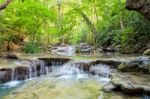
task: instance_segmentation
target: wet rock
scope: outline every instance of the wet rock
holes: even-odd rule
[[[108,84],[103,87],[103,91],[106,92],[111,92],[115,90],[116,88],[116,86],[110,83]]]
[[[114,90],[120,91],[127,94],[137,95],[141,95],[146,93],[149,94],[150,90],[149,91],[150,87],[150,84],[148,79],[150,79],[149,75],[143,75],[135,74],[119,73],[117,74],[117,73],[112,76],[112,80],[111,81],[114,86],[116,86],[116,89]]]
[[[28,77],[29,73],[28,69],[29,71],[28,67],[18,66],[20,67],[16,67],[14,71],[14,74],[15,78],[14,76],[15,80],[24,80],[30,77],[29,76]]]
[[[118,66],[118,69],[124,72],[137,72],[146,73],[150,73],[150,57],[148,57],[140,56],[142,57],[138,57],[136,58],[123,63],[122,64]]]
[[[89,72],[90,67],[91,67],[89,63],[82,62],[78,62],[73,64],[77,66],[76,67],[84,71],[85,72]]]
[[[100,53],[104,51],[100,48],[98,48],[93,52],[96,53]]]
[[[147,86],[143,86],[144,92],[145,95],[150,96],[150,85],[149,87]]]
[[[11,59],[19,59],[17,55],[13,54],[8,54],[7,53],[6,58]]]
[[[92,52],[93,50],[93,46],[91,46],[86,43],[80,43],[80,44],[76,46],[76,51],[77,53],[81,53]]]
[[[57,46],[53,47],[53,51],[52,49],[51,52],[59,55],[70,56],[74,56],[75,54],[75,47],[74,46],[66,45],[59,45],[61,46]]]
[[[121,87],[121,89],[124,93],[131,94],[142,94],[144,90],[140,85],[136,85],[132,83],[128,82],[124,82]]]
[[[117,50],[115,48],[111,47],[102,47],[102,51],[107,52],[115,52]]]
[[[94,75],[99,75],[100,77],[109,78],[110,76],[110,67],[107,65],[101,64],[97,64],[99,65],[91,66],[89,72]]]
[[[91,65],[102,64],[108,65],[112,68],[118,68],[116,67],[122,63],[121,61],[109,60],[97,60],[95,61],[94,61],[90,63]]]
[[[149,56],[150,56],[150,49],[146,49],[148,50],[145,50],[143,54]]]
[[[39,60],[41,60],[45,61],[45,65],[47,66],[58,65],[62,65],[67,62],[71,60],[68,58],[39,58]]]
[[[12,69],[10,68],[4,68],[0,69],[0,83],[3,83],[11,80],[12,74]]]

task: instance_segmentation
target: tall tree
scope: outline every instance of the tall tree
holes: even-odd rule
[[[0,5],[0,10],[2,10],[6,8],[12,0],[6,0],[5,2]]]

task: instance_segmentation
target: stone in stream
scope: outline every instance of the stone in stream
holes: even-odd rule
[[[150,73],[150,57],[141,56],[136,58],[135,58],[126,62],[125,62],[118,66],[118,69],[122,71],[123,72],[139,72],[146,73]]]
[[[76,51],[77,53],[81,53],[92,52],[94,48],[92,47],[94,46],[91,46],[86,43],[81,43],[76,46]]]
[[[149,95],[150,91],[150,76],[148,75],[139,74],[135,73],[136,74],[132,73],[116,73],[112,75],[112,78],[111,83],[116,86],[116,90],[118,90],[124,93],[135,95],[142,95],[144,94]]]
[[[108,84],[103,87],[103,91],[108,93],[114,91],[116,88],[116,86],[110,83]]]
[[[108,65],[112,68],[117,68],[118,66],[119,65],[123,62],[116,60],[96,60],[94,61],[93,61],[89,64],[93,65],[102,64]]]
[[[150,49],[148,49],[144,51],[143,55],[145,55],[150,56]]]

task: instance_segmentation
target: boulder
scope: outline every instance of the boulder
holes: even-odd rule
[[[118,90],[124,93],[129,94],[136,95],[140,95],[144,94],[149,95],[150,91],[150,88],[149,77],[150,79],[149,75],[144,75],[125,73],[115,73],[117,74],[113,74],[112,77],[111,83],[117,88],[113,90],[117,90],[118,92]]]
[[[116,88],[116,86],[110,83],[108,84],[103,87],[103,91],[105,92],[109,92],[107,93],[114,91]]]
[[[150,49],[148,49],[144,51],[143,55],[145,55],[150,56]]]
[[[66,45],[61,45],[59,46],[54,46],[52,49],[54,50],[51,50],[52,53],[60,55],[69,56],[74,56],[75,54],[75,47],[74,46]]]
[[[97,61],[93,61],[89,64],[93,65],[102,64],[108,65],[112,68],[116,68],[123,62],[116,60],[95,60]]]
[[[137,72],[146,73],[150,73],[150,57],[147,57],[142,56],[135,58],[128,61],[124,62],[120,65],[119,64],[118,69],[122,71],[123,72]]]
[[[92,52],[94,48],[92,47],[94,46],[91,46],[86,43],[81,43],[76,46],[76,51],[77,53],[81,53]]]

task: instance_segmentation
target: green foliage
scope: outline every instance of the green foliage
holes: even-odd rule
[[[11,45],[16,45],[25,46],[24,49],[25,52],[31,52],[29,53],[39,52],[38,44],[48,45],[58,43],[77,44],[82,42],[86,42],[89,44],[93,44],[99,46],[115,46],[120,45],[122,50],[125,52],[136,52],[144,47],[146,47],[149,42],[150,36],[149,34],[150,30],[150,22],[148,21],[136,12],[131,12],[125,9],[125,0],[13,0],[7,8],[0,12],[0,45],[2,48],[6,47],[7,43]],[[93,26],[89,27],[89,25],[81,14],[82,11],[86,16]],[[90,29],[94,27],[96,30],[97,34],[93,34],[92,30]],[[32,42],[37,50],[32,47]],[[0,3],[4,2],[4,0],[0,0]],[[29,43],[24,44],[26,40]]]
[[[25,53],[38,53],[42,52],[42,49],[41,49],[39,44],[38,43],[28,42],[26,43],[25,44],[23,50]]]

